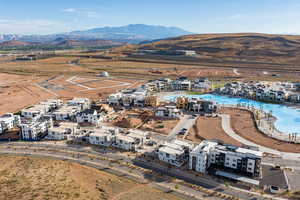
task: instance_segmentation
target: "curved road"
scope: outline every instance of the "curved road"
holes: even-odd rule
[[[283,152],[276,150],[263,146],[259,145],[248,140],[240,136],[236,133],[234,131],[231,127],[230,120],[230,115],[222,114],[221,113],[222,123],[222,127],[226,134],[238,141],[244,144],[249,146],[253,146],[258,147],[260,151],[272,154],[277,155],[283,158],[283,159],[296,160],[300,160],[300,155],[299,153],[295,153]]]

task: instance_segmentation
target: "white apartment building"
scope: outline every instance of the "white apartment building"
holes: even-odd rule
[[[123,135],[125,134],[119,134],[117,135],[115,143],[112,145],[118,148],[123,149],[129,151],[136,151],[143,146],[148,137],[148,133],[143,131],[138,130],[130,129],[128,133],[129,134]]]
[[[48,134],[46,138],[50,140],[66,140],[70,138],[70,137],[78,132],[79,132],[78,124],[77,123],[67,122],[63,122],[58,125],[59,126],[54,126],[48,129]]]
[[[21,115],[26,118],[30,118],[32,119],[37,117],[37,118],[42,116],[46,114],[50,110],[50,106],[46,104],[36,104],[38,105],[34,105],[28,108],[26,108],[21,111]]]
[[[90,123],[97,126],[99,125],[102,120],[103,122],[103,117],[100,113],[99,115],[96,110],[91,109],[87,109],[81,112],[76,115],[76,121],[79,123],[83,123],[85,122]]]
[[[189,163],[189,168],[202,173],[206,173],[208,168],[211,167],[222,170],[230,170],[247,176],[256,177],[260,176],[260,165],[262,156],[262,152],[250,149],[243,148],[237,147],[230,145],[222,145],[215,142],[208,141],[204,141],[196,147],[190,154]]]
[[[50,109],[54,110],[52,109],[56,109],[62,106],[63,105],[63,101],[59,99],[48,99],[39,103],[41,105],[47,105],[51,108]]]
[[[177,167],[181,167],[182,165],[188,161],[188,156],[190,151],[193,147],[193,144],[190,143],[186,141],[182,141],[177,139],[170,142],[166,142],[162,147],[158,149],[158,159],[162,161],[168,163]]]
[[[20,124],[21,128],[22,139],[25,140],[32,140],[36,141],[41,139],[45,136],[47,135],[48,128],[52,127],[53,125],[52,118],[47,116],[42,117],[37,119],[27,120],[23,119]]]
[[[79,107],[81,111],[82,110],[89,109],[91,107],[91,103],[89,99],[87,98],[73,98],[73,99],[68,101],[67,104],[68,106],[72,106]]]
[[[0,117],[0,134],[4,133],[7,130],[9,130],[20,125],[20,116],[16,115],[11,114],[13,113],[8,113],[6,114],[5,114],[1,116]]]
[[[100,127],[102,128],[98,128],[90,132],[89,137],[89,143],[92,144],[96,145],[107,146],[105,147],[112,146],[116,141],[116,137],[118,133],[119,135],[119,130],[118,128],[110,127]]]
[[[114,94],[109,95],[108,99],[107,100],[109,105],[119,106],[120,105],[120,101],[122,97],[122,93],[119,92]]]
[[[63,104],[63,102],[61,100],[57,99],[50,99],[43,101],[38,104],[32,106],[28,108],[26,108],[21,111],[21,115],[26,118],[30,118],[41,117],[41,116],[46,114],[50,111],[52,111],[62,106]]]
[[[52,114],[55,120],[62,121],[64,121],[71,120],[71,121],[76,119],[76,115],[81,112],[81,107],[77,106],[69,106],[65,105],[60,108],[54,111]]]
[[[195,171],[203,173],[206,173],[207,168],[211,165],[210,160],[209,154],[210,155],[212,150],[214,146],[218,145],[218,143],[209,141],[203,141],[202,143],[197,146],[190,152],[189,157],[189,169],[195,170]]]
[[[160,107],[156,109],[155,114],[156,117],[160,117],[175,118],[181,118],[179,117],[183,114],[182,113],[178,108],[177,110],[176,106],[167,106],[163,107]]]

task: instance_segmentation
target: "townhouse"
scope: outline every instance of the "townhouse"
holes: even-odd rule
[[[259,177],[260,175],[261,162],[262,156],[262,152],[256,150],[238,147],[231,145],[223,145],[217,142],[211,141],[204,141],[196,147],[190,154],[189,159],[189,169],[197,171],[203,173],[207,173],[208,169],[220,170],[243,175],[251,177]]]

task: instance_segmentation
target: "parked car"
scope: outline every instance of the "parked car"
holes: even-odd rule
[[[271,193],[276,194],[280,193],[280,188],[278,186],[274,186],[272,185],[268,187],[270,188],[269,189]]]

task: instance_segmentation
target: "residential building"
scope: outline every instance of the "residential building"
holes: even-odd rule
[[[89,99],[87,98],[73,98],[73,99],[68,101],[67,104],[69,106],[79,107],[81,111],[82,110],[89,109],[91,105],[91,103]]]
[[[0,117],[0,134],[4,133],[4,132],[20,125],[20,116],[12,114],[13,113],[8,113],[6,114],[5,114],[1,116]]]
[[[103,122],[103,117],[100,113],[99,115],[96,110],[91,109],[87,109],[82,111],[78,113],[77,113],[76,117],[76,121],[79,123],[81,123],[86,122],[97,126],[99,125],[102,120]]]
[[[32,106],[24,109],[21,111],[21,115],[26,118],[31,118],[40,117],[48,113],[49,112],[61,107],[63,104],[63,102],[61,100],[57,99],[49,99],[44,101],[43,101],[38,104]]]
[[[103,127],[92,130],[89,134],[89,143],[92,144],[96,145],[107,146],[105,147],[112,146],[116,141],[116,137],[118,133],[119,135],[119,128],[111,127]]]
[[[112,145],[118,148],[123,149],[129,151],[136,151],[144,145],[144,143],[147,139],[148,133],[143,131],[130,129],[128,133],[126,134],[119,134],[116,136],[116,140],[114,144]]]
[[[49,116],[43,116],[43,117],[32,119],[29,120],[24,118],[21,119],[21,125],[20,123],[22,138],[24,140],[31,140],[35,141],[40,140],[46,136],[49,128],[53,126],[53,122],[51,117]]]
[[[71,106],[65,105],[60,108],[54,111],[52,114],[55,120],[62,121],[75,121],[76,119],[77,114],[81,112],[81,106]]]
[[[52,140],[65,140],[69,139],[71,135],[73,135],[79,131],[78,125],[77,123],[67,122],[63,122],[59,124],[59,125],[48,128],[48,133],[46,137],[47,139]]]
[[[262,152],[248,148],[244,148],[238,147],[231,145],[223,145],[216,142],[210,141],[204,141],[196,147],[190,154],[189,163],[189,168],[202,173],[206,173],[209,168],[213,168],[216,170],[223,170],[248,176],[253,177],[260,177],[260,165],[262,156]]]
[[[179,117],[183,114],[182,113],[178,108],[177,110],[176,106],[167,106],[163,107],[160,107],[156,109],[155,114],[156,117],[160,117],[173,118],[181,118]]]
[[[179,167],[180,167],[188,161],[189,153],[192,148],[193,150],[193,144],[190,143],[186,141],[182,141],[177,139],[170,142],[166,142],[163,146],[158,149],[158,156],[159,160],[160,160],[174,166]]]

